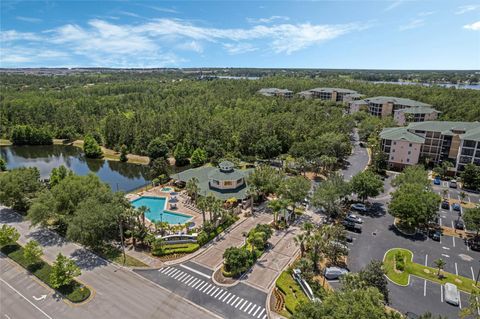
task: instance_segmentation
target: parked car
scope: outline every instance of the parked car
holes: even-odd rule
[[[339,278],[340,277],[345,275],[348,274],[349,271],[346,269],[338,267],[329,267],[327,268],[326,269],[324,275],[326,279],[330,280],[334,280]]]
[[[452,209],[455,211],[461,211],[461,207],[460,204],[456,203],[455,202],[452,206]]]
[[[342,223],[342,224],[347,230],[359,233],[363,232],[362,231],[362,227],[354,222],[348,221],[349,220],[344,220]]]
[[[434,230],[429,233],[429,234],[432,240],[436,241],[440,241],[441,237],[442,234],[440,230]]]
[[[368,209],[364,204],[359,203],[355,203],[350,206],[351,208],[352,209],[360,212],[365,213],[369,210]]]
[[[449,183],[449,187],[452,188],[457,188],[457,181],[453,179],[453,181],[452,179]]]
[[[455,306],[459,306],[459,292],[457,286],[451,283],[447,283],[445,284],[444,285],[444,296],[445,302]]]
[[[346,234],[345,239],[347,243],[352,243],[353,241],[353,237],[349,235],[347,235]]]
[[[450,205],[448,201],[444,200],[446,201],[442,201],[441,206],[442,209],[446,209],[448,210],[450,209]]]
[[[455,228],[460,230],[464,230],[465,226],[463,220],[459,219],[457,221],[456,219],[454,226],[455,224]]]
[[[345,219],[346,220],[351,221],[358,224],[362,224],[363,222],[363,220],[361,218],[354,214],[350,212]]]
[[[438,176],[436,177],[435,178],[433,182],[435,185],[440,185],[441,184],[441,180]]]
[[[419,317],[420,316],[412,312],[408,312],[406,313],[405,314],[405,318],[408,319],[418,319]]]

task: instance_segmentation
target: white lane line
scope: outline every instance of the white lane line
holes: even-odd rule
[[[461,295],[459,291],[458,293],[459,299],[459,307],[461,310],[462,306],[461,299]]]
[[[231,295],[231,294],[229,291],[227,295],[226,293],[226,296],[222,299],[220,300],[223,302],[225,302]]]
[[[242,298],[235,304],[235,308],[239,308],[238,307],[240,304],[241,303],[245,300]]]
[[[426,280],[424,280],[424,296],[426,296]]]
[[[440,227],[442,227],[442,220],[440,217],[439,222]],[[441,241],[440,240],[440,242],[441,242]]]
[[[470,269],[471,267],[472,280],[475,280],[475,277],[473,268],[471,265]]]
[[[196,289],[200,290],[204,288],[202,287],[204,287],[209,283],[207,282],[203,282],[202,284],[196,287]]]
[[[218,287],[215,287],[215,289],[211,291],[212,292],[208,294],[211,296],[212,296],[220,289]]]
[[[262,319],[266,319],[267,318],[267,314],[265,314],[262,318]]]
[[[425,266],[429,265],[428,264],[428,254],[426,254],[425,259]]]
[[[446,254],[442,254],[442,256],[449,258],[450,256]]]
[[[188,285],[188,283],[190,283],[193,279],[194,281],[195,277],[189,275],[190,278],[187,280],[188,277],[181,282],[184,282],[184,284]]]
[[[17,290],[7,282],[1,278],[0,277],[0,281],[1,281],[4,283],[11,289],[19,295],[34,307],[39,311],[46,317],[50,319],[54,319],[46,313],[40,308],[31,301]]]
[[[453,247],[455,247],[455,236],[452,236],[453,243]]]
[[[248,313],[248,314],[252,313],[253,310],[258,307],[255,303],[253,306]]]
[[[257,309],[252,315],[254,318],[257,313],[261,308],[259,305]]]
[[[209,294],[212,290],[216,288],[213,284],[211,287],[210,286],[208,290],[207,288],[204,292],[205,294]]]
[[[249,308],[253,305],[254,305],[254,304],[250,302],[248,306],[242,311],[247,312]]]
[[[172,274],[170,273],[172,273],[177,269],[169,267],[165,269],[168,269],[162,273],[169,276]]]
[[[458,271],[457,264],[455,261],[455,270],[457,277],[458,275]]]
[[[448,247],[442,246],[442,248],[446,250],[450,250],[450,248]]]
[[[166,273],[168,276],[173,277],[174,275],[179,273],[179,270],[174,268],[173,267],[173,271],[171,272]]]
[[[231,298],[227,301],[227,304],[233,305],[237,300],[239,297],[233,294]],[[230,303],[230,301],[234,298],[235,298],[231,304]]]
[[[220,288],[217,293],[212,296],[215,298],[217,298],[218,295],[224,291]]]
[[[164,273],[171,268],[169,267],[165,267],[167,268],[162,268],[158,270],[159,272]]]
[[[211,288],[211,284],[207,283],[207,285],[199,291],[204,292],[205,292],[209,289]]]
[[[441,291],[441,301],[443,304],[443,285],[440,285]]]
[[[194,280],[189,283],[188,282],[188,286],[192,286],[193,288],[192,284],[193,285],[199,281],[201,279],[195,278],[194,279]]]
[[[227,295],[228,290],[227,292],[226,290],[224,291],[223,292],[218,298],[221,302],[223,298],[226,294]]]
[[[193,285],[192,284],[192,288],[196,289],[205,282],[203,280],[199,280],[198,282]]]
[[[260,318],[263,313],[265,312],[265,308],[262,308],[262,310],[257,317],[258,318]]]
[[[452,229],[454,229],[454,223],[452,219],[451,224]],[[454,238],[454,236],[451,237]]]
[[[239,310],[243,310],[241,309],[248,303],[250,302],[247,300],[245,300],[245,301],[239,309]]]
[[[181,267],[195,273],[204,277],[208,279],[209,279],[211,278],[212,277],[204,273],[190,267],[186,266],[182,264],[180,264],[180,268]]]
[[[187,273],[183,273],[182,271],[182,274],[176,278],[175,279],[179,281],[185,277],[189,275]]]
[[[182,271],[179,271],[173,275],[172,278],[175,279],[176,279],[184,275],[185,275],[187,274]]]
[[[468,244],[465,246],[467,247],[467,251],[471,250],[470,249]]]

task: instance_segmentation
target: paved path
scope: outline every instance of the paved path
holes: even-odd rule
[[[369,157],[366,148],[360,146],[358,131],[357,129],[354,129],[353,134],[353,152],[349,157],[347,161],[349,164],[347,168],[341,170],[341,174],[345,177],[343,178],[348,181],[354,176],[365,169],[367,166],[369,161]]]
[[[6,286],[10,291],[1,297],[2,304],[1,311],[8,311],[13,314],[20,313],[22,317],[10,317],[26,319],[42,317],[38,314],[32,318],[28,312],[37,310],[27,309],[29,302],[19,295],[23,294],[31,303],[35,301],[30,291],[34,289],[35,294],[44,294],[48,291],[48,298],[41,309],[53,318],[110,318],[114,319],[123,318],[194,318],[199,319],[216,317],[211,312],[197,306],[185,299],[176,295],[129,270],[107,262],[99,257],[87,251],[78,245],[64,241],[53,233],[34,227],[30,229],[30,224],[7,208],[0,206],[0,224],[7,223],[17,228],[21,234],[20,243],[24,243],[32,238],[38,240],[43,246],[46,260],[53,261],[58,252],[75,259],[82,271],[82,275],[78,279],[94,289],[95,296],[86,304],[73,307],[62,301],[52,301],[52,290],[48,288],[43,288],[18,267],[8,267],[9,260],[1,260],[0,275],[2,291]]]

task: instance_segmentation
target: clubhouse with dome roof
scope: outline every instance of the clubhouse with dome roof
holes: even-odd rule
[[[253,171],[253,169],[236,169],[231,161],[223,161],[218,166],[218,167],[206,166],[190,169],[173,175],[172,178],[177,182],[186,184],[190,180],[195,177],[198,181],[199,195],[204,196],[211,194],[217,198],[223,200],[234,198],[241,200],[247,198],[247,186],[246,179]]]

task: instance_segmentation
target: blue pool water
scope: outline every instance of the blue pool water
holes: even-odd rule
[[[150,221],[154,222],[161,221],[176,225],[180,224],[184,224],[193,217],[190,216],[172,212],[165,210],[166,202],[166,198],[160,197],[152,197],[144,196],[134,200],[130,203],[136,208],[143,206],[147,207],[148,209],[145,215]]]

